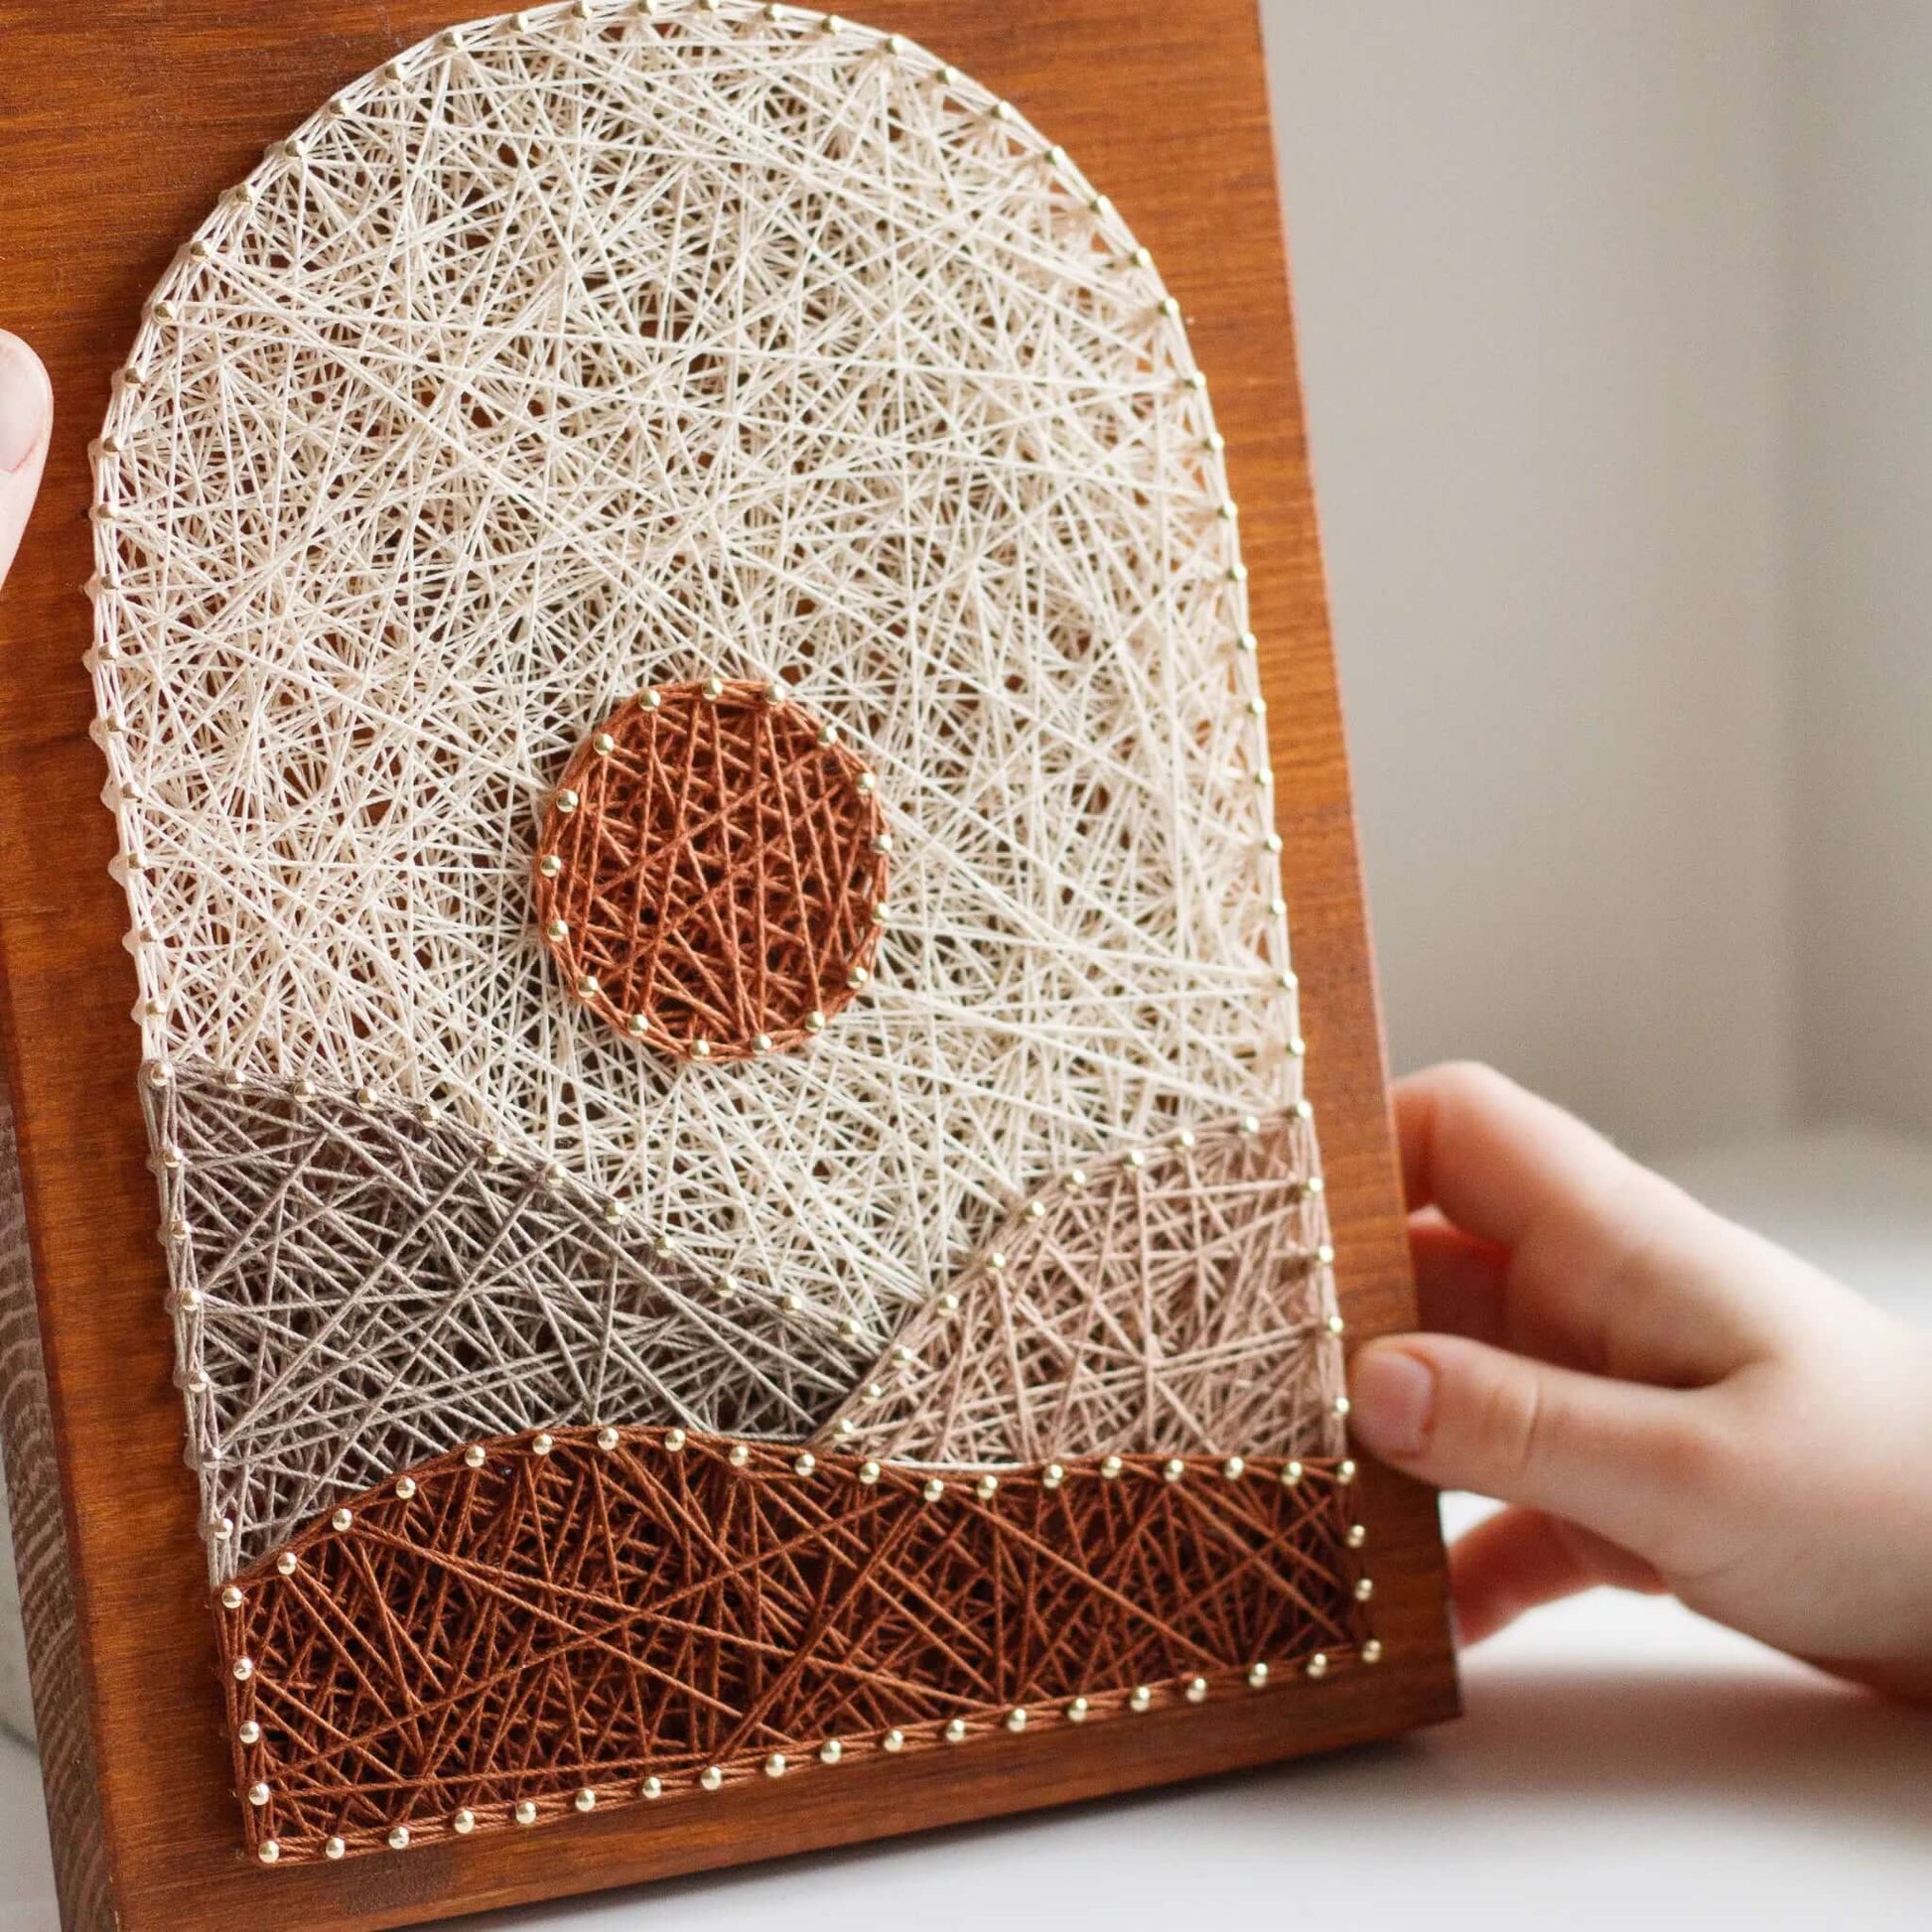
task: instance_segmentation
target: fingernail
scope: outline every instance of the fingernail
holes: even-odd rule
[[[46,376],[37,358],[20,339],[0,330],[0,475],[17,472],[37,450],[48,428],[51,401]]]
[[[1427,1448],[1434,1417],[1436,1382],[1435,1370],[1428,1362],[1394,1342],[1371,1343],[1358,1352],[1351,1366],[1351,1426],[1356,1436],[1376,1454],[1395,1462],[1415,1457]]]

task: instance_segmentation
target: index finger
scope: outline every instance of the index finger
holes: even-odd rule
[[[0,585],[4,583],[38,488],[52,418],[52,395],[46,371],[30,347],[18,338],[0,329]]]
[[[1502,1250],[1507,1258],[1493,1276],[1494,1306],[1457,1324],[1539,1358],[1635,1380],[1689,1387],[1718,1379],[1777,1339],[1799,1301],[1836,1288],[1784,1252],[1714,1215],[1571,1115],[1487,1067],[1452,1063],[1398,1082],[1394,1100],[1409,1206],[1435,1208],[1453,1226]]]
[[[1392,1091],[1408,1209],[1434,1206],[1465,1232],[1514,1250],[1533,1228],[1551,1216],[1603,1218],[1636,1182],[1653,1181],[1658,1192],[1683,1198],[1569,1112],[1522,1087],[1490,1066],[1451,1061],[1400,1079]]]

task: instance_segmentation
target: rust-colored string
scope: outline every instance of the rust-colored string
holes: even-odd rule
[[[678,1055],[735,1061],[807,1043],[867,981],[885,916],[888,841],[872,772],[840,743],[835,729],[760,682],[714,680],[657,686],[616,708],[577,749],[552,795],[536,856],[536,914],[575,997],[621,1032]]]
[[[636,1802],[703,1800],[749,1778],[832,1771],[848,1758],[975,1745],[1000,1731],[1105,1720],[1239,1695],[1375,1658],[1346,1507],[1350,1464],[1131,1456],[994,1471],[944,1471],[655,1429],[561,1431],[443,1455],[329,1515],[230,1585],[216,1616],[250,1845],[292,1860],[410,1844]]]

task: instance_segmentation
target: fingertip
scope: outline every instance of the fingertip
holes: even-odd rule
[[[1564,1571],[1561,1546],[1554,1544],[1549,1532],[1550,1519],[1541,1512],[1507,1506],[1483,1518],[1455,1540],[1448,1551],[1449,1581],[1459,1646],[1471,1647],[1500,1632],[1529,1609],[1586,1586]]]
[[[1667,1588],[1656,1568],[1624,1548],[1574,1523],[1544,1511],[1507,1507],[1481,1520],[1457,1539],[1449,1552],[1449,1584],[1458,1645],[1472,1646],[1498,1633],[1529,1611],[1602,1585],[1652,1594]]]
[[[1400,1083],[1394,1097],[1409,1209],[1433,1206],[1463,1232],[1510,1252],[1540,1233],[1611,1252],[1620,1246],[1631,1211],[1631,1189],[1639,1188],[1646,1212],[1662,1212],[1677,1193],[1574,1115],[1483,1063],[1458,1062],[1433,1067]]]
[[[1656,1550],[1701,1512],[1722,1484],[1703,1472],[1724,1452],[1718,1424],[1698,1392],[1661,1389],[1563,1368],[1459,1335],[1416,1333],[1364,1343],[1351,1364],[1351,1419],[1358,1438],[1373,1453],[1436,1487],[1466,1490],[1554,1513],[1634,1549]]]
[[[1506,1508],[1487,1517],[1457,1538],[1448,1551],[1449,1583],[1457,1648],[1469,1648],[1484,1642],[1513,1622],[1539,1598],[1537,1584],[1549,1585],[1548,1567],[1536,1533],[1526,1527],[1535,1520],[1532,1512]]]
[[[31,347],[18,337],[0,329],[0,586],[5,582],[37,495],[53,419],[52,389],[47,371]]]
[[[1458,1653],[1476,1647],[1506,1627],[1518,1614],[1484,1574],[1469,1574],[1465,1567],[1457,1564],[1451,1551],[1449,1578],[1449,1618],[1451,1641]]]
[[[1533,1097],[1493,1066],[1478,1060],[1441,1061],[1396,1079],[1391,1086],[1391,1102],[1402,1166],[1406,1205],[1411,1211],[1437,1204],[1438,1137],[1447,1120],[1451,1129],[1458,1115],[1484,1115]]]
[[[1356,1351],[1350,1365],[1351,1424],[1356,1438],[1374,1454],[1397,1465],[1413,1461],[1427,1451],[1435,1421],[1438,1376],[1433,1362],[1413,1338],[1397,1337],[1372,1340]]]
[[[30,345],[16,335],[0,329],[0,478],[19,474],[44,445],[52,420],[52,386],[44,365]]]

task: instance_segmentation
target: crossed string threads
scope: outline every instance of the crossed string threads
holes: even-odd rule
[[[650,689],[607,716],[573,757],[550,803],[536,852],[536,915],[571,992],[615,1028],[679,1056],[741,1060],[807,1044],[866,983],[885,919],[888,851],[873,773],[837,741],[837,732],[761,684],[716,679]]]
[[[894,1347],[842,1404],[818,1439],[855,1452],[940,1464],[1024,1463],[1099,1450],[1340,1455],[1343,1434],[1334,1403],[1342,1388],[1320,1231],[1320,1181],[1308,1165],[1312,1151],[1307,1119],[1294,1112],[1214,1124],[1057,1175],[997,1227],[958,1275],[903,1325]]]
[[[250,1843],[292,1861],[421,1843],[641,1801],[707,1802],[707,1793],[776,1775],[823,1775],[844,1760],[942,1749],[1018,1728],[1119,1721],[1376,1661],[1346,1510],[1348,1465],[1129,1457],[957,1477],[656,1431],[548,1433],[452,1453],[360,1498],[237,1580],[217,1617]]]
[[[1333,1300],[1237,521],[1210,407],[1173,301],[1116,209],[1024,119],[916,47],[784,8],[588,0],[444,34],[345,89],[221,203],[155,290],[96,446],[95,680],[127,892],[190,1457],[200,1476],[249,1840],[299,1858],[409,1842],[760,1776],[787,1753],[940,1748],[1039,1706],[1106,1717],[1372,1657],[1342,1499]]]
[[[201,1477],[212,1575],[219,1581],[284,1542],[333,1504],[452,1446],[539,1429],[560,1419],[679,1424],[744,1436],[800,1441],[821,1426],[869,1365],[874,1351],[858,1336],[786,1293],[706,1275],[637,1216],[618,1217],[561,1172],[478,1135],[451,1115],[179,1069],[145,1094],[160,1169],[191,1452]]]
[[[815,1443],[929,1464],[997,1464],[1115,1450],[1338,1456],[1340,1372],[1309,1125],[1299,1114],[1225,1123],[1051,1179],[880,1350],[788,1292],[706,1274],[639,1216],[615,1215],[563,1173],[479,1137],[451,1116],[178,1069],[145,1094],[160,1165],[177,1320],[191,1340],[180,1369],[217,1581],[252,1562],[339,1501],[459,1443],[514,1436],[566,1419],[672,1424],[744,1438]]]
[[[1237,534],[1212,416],[1182,329],[1121,215],[1033,128],[916,48],[729,0],[722,6],[549,8],[427,44],[347,88],[221,204],[159,287],[119,382],[97,456],[96,677],[150,1061],[269,1086],[297,1082],[406,1123],[428,1108],[664,1235],[699,1274],[797,1298],[779,1392],[872,1359],[1032,1188],[1080,1162],[1300,1097],[1296,1013]],[[806,1051],[708,1066],[642,1046],[575,999],[545,955],[531,886],[543,815],[576,747],[638,690],[715,676],[777,688],[864,759],[893,847],[891,920],[867,985]],[[456,1382],[445,1355],[371,1321],[290,1363],[270,1405],[243,1391],[225,1437],[294,1489],[323,1490],[378,1400],[424,1415]],[[326,1328],[331,1310],[259,1223],[206,1217],[171,1251],[203,1268],[268,1273],[254,1320],[265,1357],[287,1315]],[[636,1373],[622,1353],[571,1322],[552,1341],[575,1404]],[[750,1414],[768,1370],[722,1324],[689,1365]],[[481,1353],[475,1372],[525,1415],[550,1386],[523,1347]],[[190,1399],[199,1466],[218,1449],[212,1396]],[[408,1228],[425,1209],[403,1181],[377,1219]],[[195,1310],[176,1310],[185,1376],[201,1349]]]

